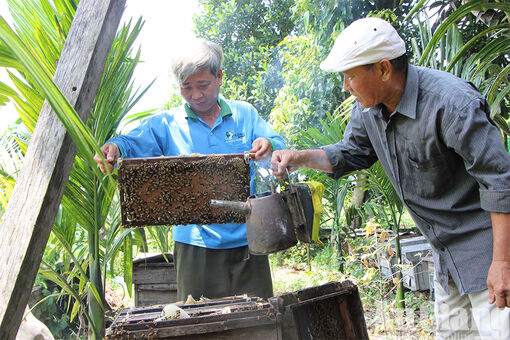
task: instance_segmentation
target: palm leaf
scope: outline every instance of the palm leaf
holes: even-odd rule
[[[499,9],[510,14],[510,4],[504,3],[494,3],[481,0],[473,0],[468,2],[449,15],[447,19],[437,28],[430,40],[424,40],[429,41],[418,64],[423,65],[427,64],[432,57],[435,50],[440,40],[445,34],[451,25],[453,25],[459,20],[475,10]]]
[[[37,60],[28,52],[29,50],[10,28],[3,18],[0,16],[0,39],[11,51],[21,63],[25,71],[31,78],[36,86],[43,92],[49,103],[80,151],[88,160],[91,164],[94,162],[91,150],[95,150],[95,152],[100,153],[99,146],[93,137],[90,131],[85,125],[65,96],[61,93],[60,89],[56,86],[47,72],[40,67]]]

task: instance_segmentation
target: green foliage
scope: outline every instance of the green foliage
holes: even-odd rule
[[[78,148],[88,160],[89,162],[93,162],[93,155],[92,150],[99,151],[99,147],[93,138],[91,133],[84,125],[82,121],[67,99],[53,82],[51,78],[52,72],[48,69],[43,68],[37,56],[41,54],[33,54],[24,42],[11,29],[7,24],[4,19],[0,17],[0,40],[2,44],[8,48],[14,57],[22,65],[22,70],[33,83],[41,92],[48,101],[56,114],[64,125],[78,147]],[[42,40],[38,40],[37,43],[44,44],[48,42],[45,36]],[[26,37],[33,37],[27,34]],[[52,66],[48,64],[48,68]]]
[[[345,280],[344,275],[336,270],[337,265],[334,256],[334,251],[330,244],[324,247],[320,247],[312,244],[310,248],[310,271],[307,267],[306,261],[306,245],[300,244],[287,250],[269,255],[273,276],[273,286],[275,295],[318,285],[333,281],[341,281]]]
[[[177,107],[183,104],[183,99],[179,92],[179,88],[175,85],[170,94],[170,99],[165,104],[163,108],[165,110],[169,110],[175,107]]]
[[[341,140],[354,101],[342,92],[341,74],[323,73],[318,67],[329,51],[338,33],[355,19],[372,15],[392,21],[406,41],[410,54],[418,64],[448,71],[473,82],[487,98],[491,107],[491,116],[503,132],[509,133],[509,33],[508,20],[509,6],[506,2],[474,0],[460,7],[460,2],[380,0],[376,1],[330,0],[325,1],[289,0],[252,1],[248,0],[200,0],[202,12],[195,18],[197,35],[221,43],[225,53],[223,94],[228,97],[247,100],[285,136],[291,148],[315,148]],[[52,331],[59,333],[65,323],[104,314],[102,292],[106,275],[121,275],[130,289],[130,265],[134,249],[168,251],[172,233],[168,227],[150,227],[145,232],[121,228],[118,201],[115,196],[114,178],[100,175],[91,159],[92,149],[114,136],[123,116],[126,122],[146,117],[151,111],[126,115],[145,90],[139,92],[132,87],[131,78],[140,54],[130,51],[142,22],[122,28],[117,35],[89,121],[81,127],[49,79],[53,74],[76,7],[76,0],[8,1],[16,23],[16,36],[2,23],[2,41],[8,40],[10,48],[4,42],[0,43],[0,67],[7,68],[15,88],[0,83],[0,106],[12,99],[26,129],[13,128],[1,139],[0,200],[6,205],[22,158],[45,96],[50,96],[66,125],[81,146],[44,257],[39,277],[57,283],[60,288],[46,291],[47,295],[58,294],[67,314],[52,320]],[[290,267],[284,279],[275,278],[275,291],[290,291],[335,280],[349,279],[359,286],[365,307],[382,309],[383,313],[374,317],[372,323],[379,325],[378,332],[390,333],[396,326],[394,313],[395,282],[381,277],[377,256],[388,251],[381,239],[382,233],[392,230],[397,234],[402,220],[403,206],[377,163],[360,178],[358,172],[335,182],[323,173],[310,170],[298,172],[295,176],[325,183],[323,225],[331,228],[331,242],[324,247],[302,245],[270,256],[272,268]],[[365,225],[379,224],[378,230],[365,237],[346,238],[352,230],[346,228],[354,218],[361,218]],[[403,300],[413,310],[421,305],[428,296],[406,293]],[[354,190],[362,186],[370,197],[360,208],[355,205]],[[175,92],[166,108],[182,104],[182,98]],[[340,241],[347,238],[352,252],[342,251]],[[428,333],[426,325],[418,324],[418,328]],[[343,264],[344,274],[336,271]],[[87,309],[95,310],[89,317]]]
[[[348,262],[343,273],[338,271],[338,261],[335,255],[337,251],[334,245],[328,244],[311,252],[311,271],[301,261],[298,266],[288,267],[298,262],[290,259],[296,253],[297,258],[304,259],[303,247],[299,250],[295,251],[291,249],[269,255],[275,295],[299,290],[333,281],[343,281],[348,280],[356,284],[359,289],[369,333],[390,338],[395,335],[399,338],[429,338],[434,330],[433,311],[428,292],[405,292],[406,311],[394,307],[395,293],[393,280],[380,275],[378,256],[387,254],[388,248],[385,243],[393,240],[389,238],[389,233],[372,223],[367,229],[367,233],[355,238],[349,238],[350,251],[348,258]]]
[[[299,35],[305,32],[313,31],[317,37],[318,41],[324,42],[328,41],[332,42],[343,28],[355,20],[367,16],[371,11],[377,9],[372,2],[364,1],[342,0],[314,1],[308,0],[298,0],[293,9],[294,19],[296,22],[296,30]]]
[[[59,292],[58,287],[54,286],[48,285],[46,281],[42,281],[38,283],[42,288],[41,294],[43,298],[37,305],[32,308],[32,313],[43,323],[48,327],[55,338],[60,339],[67,339],[74,335],[75,338],[79,325],[76,321],[72,322],[61,306],[65,303],[62,298],[59,298]]]
[[[282,73],[285,84],[280,90],[270,117],[270,121],[275,129],[288,141],[289,146],[293,147],[300,146],[299,131],[320,126],[320,121],[326,119],[328,112],[332,112],[336,107],[336,101],[342,97],[339,91],[335,92],[335,85],[339,84],[331,77],[326,76],[319,68],[320,63],[326,53],[325,49],[316,43],[313,35],[309,34],[295,37],[290,35],[281,44],[280,58],[283,65]]]
[[[507,75],[510,71],[508,52],[510,44],[510,29],[508,22],[510,15],[510,7],[509,3],[478,0],[473,0],[455,9],[451,9],[443,20],[439,21],[437,27],[432,25],[427,19],[422,22],[416,19],[419,30],[419,34],[412,44],[417,64],[447,71],[472,82],[486,98],[490,106],[490,116],[506,136],[510,135],[509,115],[510,111],[510,79]],[[407,20],[422,18],[426,15],[427,8],[423,4],[416,6],[415,11]]]
[[[292,31],[294,26],[290,10],[295,0],[272,0],[268,1],[238,0],[222,1],[218,0],[208,1],[200,0],[202,10],[195,18],[197,35],[219,43],[223,48],[225,57],[224,64],[224,79],[223,94],[227,97],[248,101],[254,105],[263,117],[267,117],[273,105],[273,101],[281,85],[281,79],[278,74],[279,66],[278,60],[274,58],[276,54],[276,46]]]

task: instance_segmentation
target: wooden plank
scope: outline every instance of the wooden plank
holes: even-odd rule
[[[125,333],[122,331],[107,334],[106,338],[107,340],[126,339],[151,339],[184,340],[236,340],[240,339],[259,340],[281,340],[278,336],[278,329],[277,329],[276,321],[243,328],[222,330],[215,332],[211,332],[207,330],[198,329],[201,333],[196,334],[174,335],[165,330],[151,329]]]
[[[167,264],[158,264],[158,266],[150,266],[144,267],[134,266],[133,271],[133,284],[144,284],[165,283],[176,282],[176,271],[172,262]]]
[[[163,283],[161,284],[141,284],[137,285],[137,289],[141,291],[145,290],[156,291],[164,292],[167,291],[176,291],[177,289],[177,284],[175,283]]]
[[[144,338],[139,335],[145,335],[154,339],[192,340],[200,339],[215,340],[236,340],[240,339],[261,340],[277,340],[277,326],[276,321],[262,316],[259,320],[229,320],[224,323],[213,323],[206,325],[191,325],[181,329],[167,329],[154,329],[147,331],[132,332],[128,333],[135,336],[132,338]]]
[[[194,335],[198,335],[206,339],[239,339],[240,334],[253,336],[261,332],[267,337],[267,333],[262,330],[269,329],[272,336],[268,339],[276,339],[277,329],[276,315],[272,309],[265,309],[206,316],[185,319],[156,322],[152,321],[144,322],[139,321],[135,323],[120,323],[118,327],[113,325],[108,331],[106,337],[108,339],[115,339],[120,334],[122,339],[128,337],[133,339],[144,338],[177,338],[182,339],[195,338]],[[236,336],[230,337],[229,330]],[[257,336],[256,339],[265,339]]]
[[[177,283],[171,284],[135,284],[135,306],[148,306],[160,304],[165,304],[172,303],[177,301]]]
[[[7,209],[3,217],[0,236],[0,249],[4,252],[0,259],[0,339],[9,340],[15,337],[38,270],[76,153],[76,147],[48,103],[44,102],[21,170]],[[54,80],[84,121],[88,118],[104,69],[105,64],[125,5],[125,0],[81,0],[79,4],[58,63]]]

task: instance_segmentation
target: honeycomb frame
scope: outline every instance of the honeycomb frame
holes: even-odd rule
[[[118,183],[120,196],[122,225],[126,227],[161,225],[177,225],[223,223],[243,223],[247,220],[245,213],[218,208],[211,208],[210,199],[244,202],[248,199],[250,192],[250,168],[243,154],[216,154],[212,155],[165,157],[157,157],[121,159],[118,163]]]

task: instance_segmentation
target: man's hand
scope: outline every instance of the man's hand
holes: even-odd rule
[[[275,177],[282,178],[287,174],[287,170],[290,172],[297,170],[299,167],[295,160],[297,151],[291,150],[278,150],[273,152],[270,169]]]
[[[253,159],[255,161],[262,161],[270,157],[272,150],[272,146],[269,140],[265,138],[261,137],[255,139],[252,144],[252,149],[248,152],[252,153],[256,153]]]
[[[496,303],[497,307],[501,308],[508,307],[510,308],[510,262],[506,261],[493,261],[489,270],[487,281],[489,292],[489,303]]]
[[[493,259],[488,273],[487,282],[489,293],[489,303],[495,303],[498,308],[510,307],[510,246],[510,214],[506,213],[490,212],[493,232]]]
[[[101,151],[105,159],[110,173],[112,172],[117,161],[120,156],[120,152],[118,146],[113,143],[108,143],[100,148]],[[107,174],[108,172],[106,168],[104,163],[97,152],[93,159],[98,165],[100,169],[103,174]]]
[[[318,149],[316,150],[278,150],[273,153],[270,169],[275,177],[283,178],[287,173],[287,171],[291,172],[296,170],[301,167],[306,168],[314,169],[331,173],[333,172],[332,166],[324,150]]]

